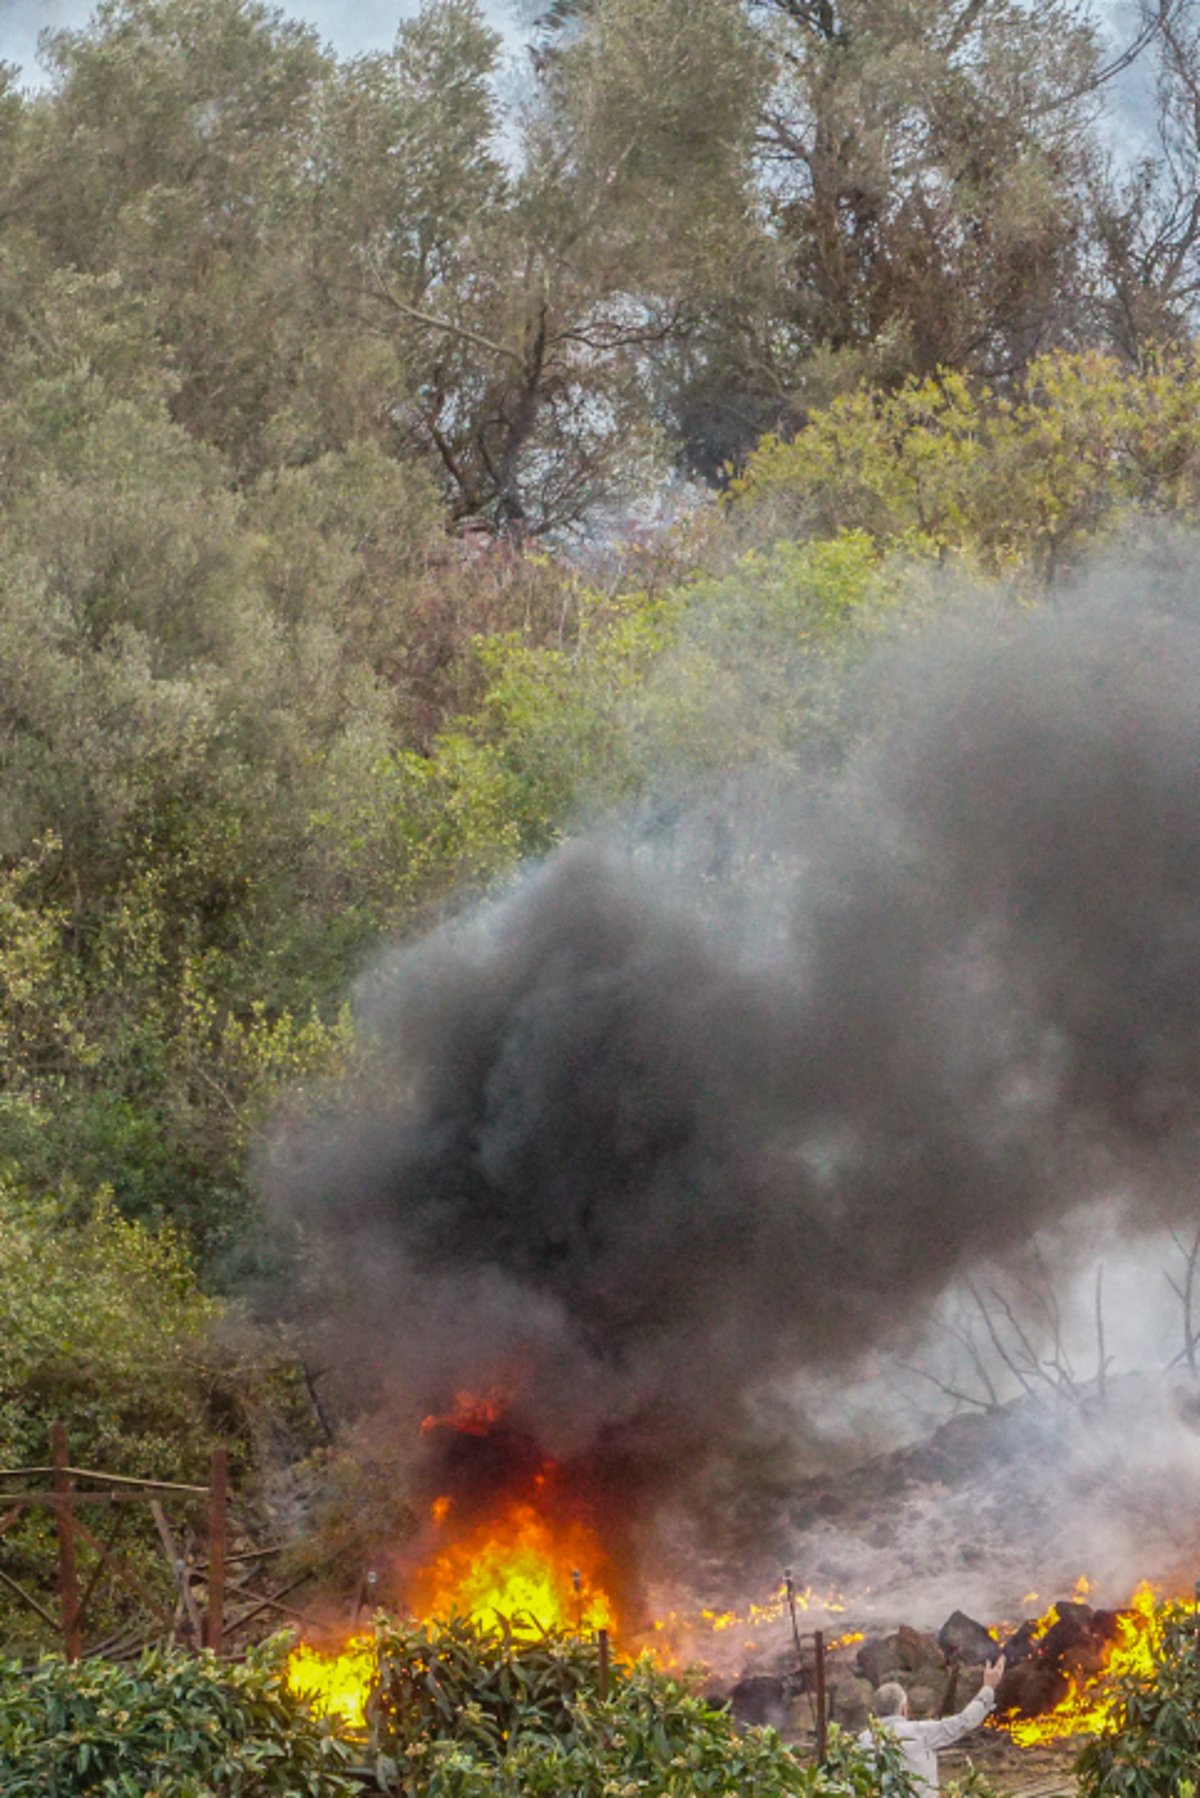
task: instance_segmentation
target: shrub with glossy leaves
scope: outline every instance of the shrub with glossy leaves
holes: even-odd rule
[[[572,1798],[699,1798],[703,1794],[738,1794],[738,1798],[865,1798],[878,1790],[881,1767],[838,1738],[827,1770],[808,1765],[770,1729],[739,1730],[727,1712],[706,1702],[644,1658],[633,1664],[613,1663],[607,1700],[599,1699],[596,1645],[566,1633],[518,1635],[504,1625],[488,1631],[460,1618],[446,1624],[382,1627],[379,1633],[380,1680],[369,1707],[376,1779],[385,1792],[406,1798]],[[909,1791],[897,1761],[884,1751],[897,1798]]]
[[[133,1667],[93,1660],[70,1665],[58,1656],[45,1657],[32,1669],[16,1661],[0,1661],[0,1789],[7,1798],[302,1798],[349,1798],[360,1788],[342,1772],[352,1751],[283,1684],[284,1638],[254,1649],[242,1665],[173,1650],[150,1650]]]

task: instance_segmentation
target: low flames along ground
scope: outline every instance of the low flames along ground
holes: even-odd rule
[[[690,1618],[660,1618],[647,1630],[626,1632],[610,1591],[612,1563],[594,1529],[562,1508],[555,1464],[548,1461],[517,1496],[507,1496],[492,1512],[460,1524],[452,1497],[439,1494],[430,1504],[430,1553],[408,1578],[408,1607],[418,1619],[465,1617],[489,1626],[502,1617],[516,1630],[610,1631],[619,1647],[648,1654],[663,1667],[680,1667],[682,1641],[698,1660],[697,1644],[730,1630],[755,1630],[787,1618],[786,1591],[742,1613],[705,1610]],[[1050,1703],[1036,1715],[1004,1717],[1001,1724],[1018,1746],[1029,1747],[1105,1730],[1111,1716],[1113,1679],[1123,1674],[1148,1675],[1152,1670],[1159,1592],[1143,1583],[1119,1611],[1086,1613],[1103,1627],[1090,1629],[1090,1654],[1062,1659]],[[318,1710],[356,1728],[362,1726],[374,1671],[372,1638],[356,1633],[337,1646],[303,1641],[289,1660],[289,1684]],[[1054,1605],[1016,1629],[1002,1624],[990,1631],[997,1647],[1014,1642],[1020,1655],[1039,1657],[1084,1609],[1090,1582],[1081,1578],[1071,1601]],[[426,1420],[428,1425],[483,1433],[496,1413],[492,1401],[460,1400],[451,1417]],[[845,1614],[849,1601],[804,1590],[791,1594],[798,1610]],[[852,1631],[828,1641],[831,1651],[851,1651],[864,1637]]]

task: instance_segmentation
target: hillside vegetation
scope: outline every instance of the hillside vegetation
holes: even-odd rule
[[[250,0],[103,0],[90,27],[47,39],[47,89],[0,97],[0,1464],[41,1463],[49,1419],[65,1419],[78,1462],[165,1479],[201,1479],[213,1440],[233,1441],[238,1488],[330,1445],[287,1315],[257,1302],[292,1251],[263,1221],[252,1170],[275,1106],[297,1082],[337,1067],[351,1043],[346,992],[373,945],[422,931],[588,823],[757,768],[827,767],[866,724],[843,703],[851,671],[884,632],[916,632],[968,586],[988,593],[1000,619],[1147,522],[1194,523],[1200,491],[1200,381],[1190,343],[1200,218],[1182,208],[1197,149],[1185,100],[1198,65],[1186,9],[1158,29],[1161,146],[1141,169],[1123,173],[1104,153],[1105,57],[1070,0],[936,0],[604,0],[549,8],[518,101],[475,0],[428,0],[386,54],[339,62],[308,29]],[[53,1594],[53,1524],[29,1513],[5,1537],[6,1564],[34,1596]],[[4,1589],[0,1639],[23,1650],[48,1629]]]

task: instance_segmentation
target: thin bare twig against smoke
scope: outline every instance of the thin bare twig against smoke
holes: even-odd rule
[[[271,1175],[277,1201],[319,1231],[355,1296],[343,1325],[386,1361],[410,1419],[445,1410],[456,1390],[509,1392],[512,1427],[598,1490],[652,1513],[754,1440],[763,1397],[795,1370],[833,1368],[913,1328],[954,1278],[1094,1199],[1122,1197],[1132,1227],[1193,1216],[1200,1160],[1195,1097],[1200,1081],[1200,628],[1187,611],[1138,602],[947,629],[878,662],[864,689],[883,722],[824,796],[771,807],[756,828],[772,844],[771,904],[746,906],[736,849],[705,881],[605,839],[571,844],[486,910],[382,961],[361,985],[362,1070],[313,1125],[284,1132]]]

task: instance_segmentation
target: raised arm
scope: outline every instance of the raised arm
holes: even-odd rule
[[[995,1705],[995,1689],[1004,1671],[1004,1659],[1001,1655],[996,1661],[985,1666],[981,1689],[962,1711],[953,1717],[909,1724],[906,1732],[919,1736],[923,1744],[934,1751],[948,1747],[980,1726]]]

